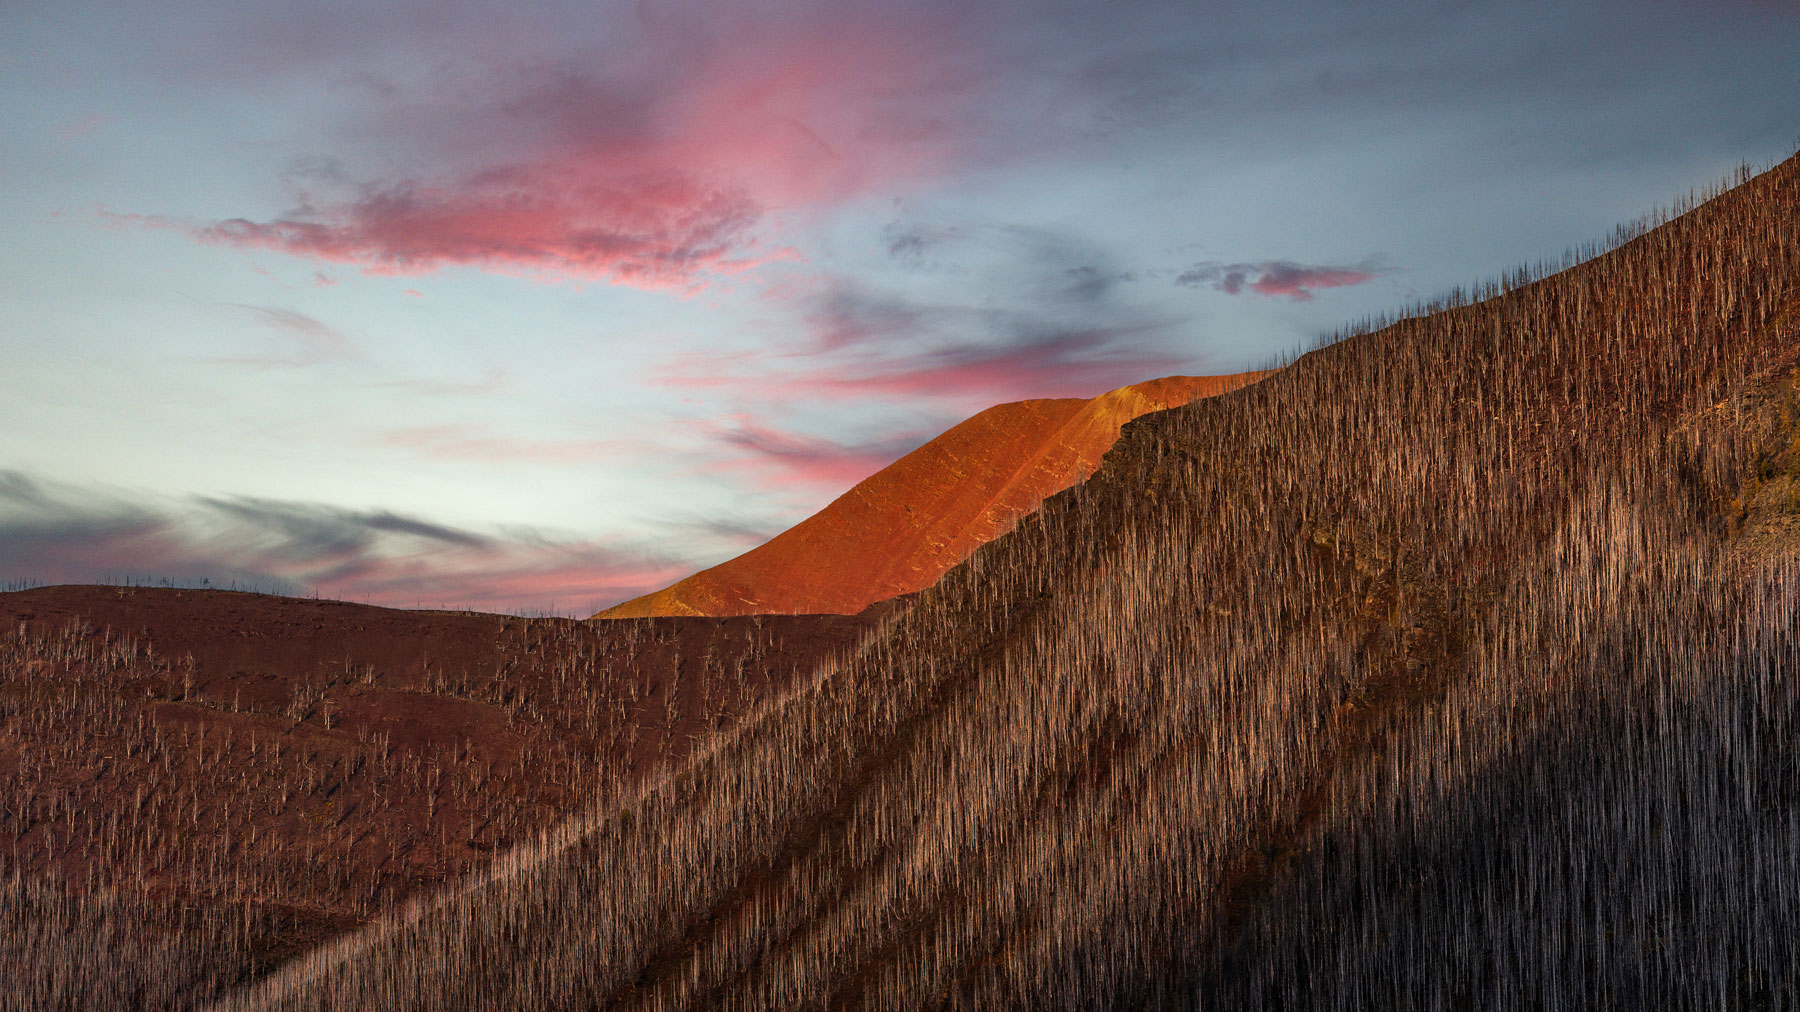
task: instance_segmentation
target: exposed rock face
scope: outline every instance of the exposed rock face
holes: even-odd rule
[[[855,614],[876,602],[929,587],[976,548],[1006,531],[1045,498],[1086,478],[1118,439],[1123,424],[1141,415],[1227,392],[1263,378],[1264,372],[1212,377],[1167,377],[1117,389],[1091,399],[1035,399],[994,406],[959,424],[859,484],[813,516],[754,550],[667,587],[600,612],[595,618],[698,615],[715,616],[794,613]]]

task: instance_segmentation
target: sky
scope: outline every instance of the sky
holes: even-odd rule
[[[204,583],[397,605],[584,615],[754,547],[957,420],[1004,400],[1093,394],[1158,375],[1232,373],[1280,362],[1330,332],[1589,243],[1746,163],[1762,169],[1800,147],[1800,1],[1756,0],[1519,3],[833,2],[330,3],[11,0],[0,6],[0,581]]]

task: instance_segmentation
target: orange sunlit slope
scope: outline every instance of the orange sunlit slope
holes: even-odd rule
[[[1002,534],[1043,499],[1084,479],[1118,439],[1122,425],[1138,416],[1233,390],[1267,375],[1257,372],[1215,377],[1167,377],[1117,389],[1092,399],[1037,399],[997,405],[966,420],[862,482],[816,514],[758,548],[657,591],[601,611],[595,618],[695,615],[719,616],[780,613],[857,613],[874,602],[926,588],[982,544]]]

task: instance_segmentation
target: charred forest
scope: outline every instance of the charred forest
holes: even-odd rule
[[[1697,194],[1591,248],[1337,335],[1250,386],[1134,420],[1100,467],[913,598],[852,618],[533,620],[476,617],[379,648],[330,633],[287,669],[197,647],[158,648],[154,621],[100,610],[112,588],[49,609],[50,587],[0,598],[0,905],[0,1008],[368,1011],[375,1009],[1786,1009],[1800,1006],[1800,157]],[[381,693],[413,700],[432,737],[381,722]]]

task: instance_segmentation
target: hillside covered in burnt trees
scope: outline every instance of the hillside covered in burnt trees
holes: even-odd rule
[[[1253,386],[1133,421],[1093,478],[1053,499],[912,602],[881,617],[844,656],[786,684],[649,777],[610,779],[560,824],[438,890],[247,979],[152,971],[185,949],[136,947],[107,924],[99,893],[16,879],[7,895],[6,977],[31,981],[26,1007],[215,1007],[224,1009],[1791,1008],[1800,1003],[1800,567],[1800,157],[1684,203],[1654,227],[1624,229],[1603,247],[1339,336]],[[13,700],[46,667],[9,666],[0,734],[14,735],[30,704]]]

